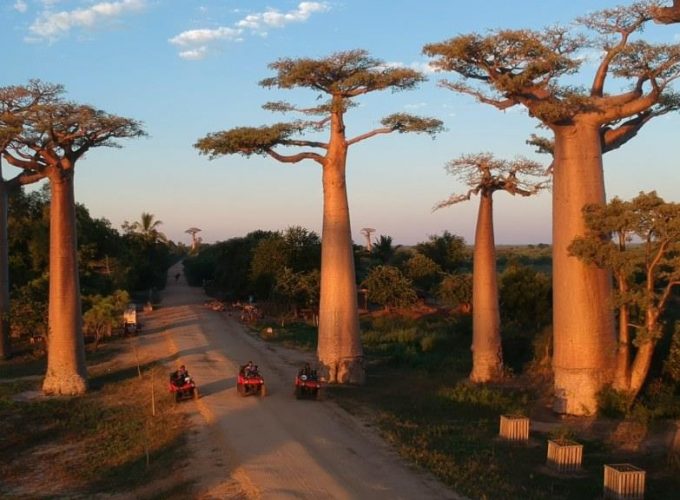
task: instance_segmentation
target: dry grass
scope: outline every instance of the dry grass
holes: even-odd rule
[[[151,416],[151,381],[150,370],[145,371],[141,379],[136,376],[136,370],[123,370],[91,379],[93,390],[81,398],[39,398],[28,401],[15,401],[16,394],[40,388],[36,382],[0,384],[0,420],[4,423],[0,446],[3,459],[0,466],[0,496],[36,498],[40,497],[78,495],[88,496],[104,492],[108,493],[134,490],[137,486],[170,476],[171,465],[176,462],[184,445],[185,417],[179,412],[156,376],[156,416]]]

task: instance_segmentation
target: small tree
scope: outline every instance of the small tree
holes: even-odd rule
[[[631,400],[638,394],[648,375],[655,347],[662,334],[661,318],[670,300],[673,287],[680,285],[680,204],[666,202],[655,193],[643,193],[628,202],[615,198],[607,206],[589,205],[584,208],[584,217],[588,231],[585,236],[576,239],[569,248],[573,255],[587,262],[612,271],[618,292],[613,305],[618,309],[619,321],[617,359],[613,388],[629,394]],[[636,355],[632,358],[632,345],[636,346]]]
[[[125,291],[117,290],[114,294],[107,296],[96,295],[90,298],[91,306],[83,315],[84,329],[87,333],[94,335],[95,339],[95,350],[101,340],[106,336],[111,336],[114,327],[120,324],[126,307],[130,300],[129,294]]]
[[[418,252],[417,252],[404,263],[404,273],[419,289],[428,292],[436,286],[440,281],[443,273],[441,267],[428,257]]]
[[[48,352],[47,371],[43,384],[43,392],[51,394],[79,395],[87,390],[87,375],[85,363],[77,253],[74,183],[75,165],[91,148],[104,146],[119,147],[114,139],[144,136],[140,123],[133,120],[109,114],[90,106],[64,101],[61,97],[62,89],[58,86],[58,92],[48,101],[28,110],[25,114],[21,132],[5,151],[4,157],[10,164],[27,172],[36,172],[48,178],[51,192],[50,211],[50,267]],[[35,83],[39,87],[45,84]]]
[[[267,155],[283,163],[297,163],[303,160],[311,160],[321,165],[324,198],[323,211],[321,283],[318,349],[317,354],[327,381],[342,383],[360,383],[364,382],[363,351],[360,341],[354,261],[346,186],[346,161],[349,147],[379,134],[415,132],[433,134],[441,129],[441,121],[399,113],[383,118],[381,127],[351,138],[347,138],[344,120],[346,112],[355,105],[354,98],[376,91],[412,89],[425,79],[421,73],[407,68],[387,67],[382,61],[370,57],[364,49],[336,53],[321,59],[281,59],[268,66],[277,74],[260,82],[261,86],[284,89],[305,88],[328,96],[330,101],[308,108],[300,108],[285,102],[267,103],[264,108],[271,111],[300,113],[305,116],[321,117],[316,121],[297,121],[260,127],[241,127],[210,134],[195,143],[198,150],[213,157],[229,154],[240,154],[248,157],[255,154]],[[329,137],[327,142],[297,138],[301,133],[321,131],[329,127]],[[279,152],[278,147],[309,148],[287,156]]]
[[[362,284],[368,291],[368,299],[373,302],[382,306],[386,309],[397,307],[405,307],[413,304],[417,301],[417,297],[411,281],[403,275],[399,269],[393,266],[381,265],[372,269]]]
[[[460,236],[453,234],[448,231],[444,231],[441,235],[429,235],[428,241],[416,244],[416,250],[429,258],[441,267],[443,271],[449,273],[458,272],[469,257],[464,238]]]
[[[372,244],[371,255],[381,263],[384,264],[390,264],[394,258],[399,245],[394,246],[392,237],[387,235],[380,235],[378,239]]]
[[[455,308],[458,312],[469,314],[472,309],[472,274],[448,274],[442,280],[437,291],[437,296],[440,302],[444,305]]]
[[[448,171],[456,176],[470,188],[466,194],[452,195],[449,199],[438,204],[436,209],[469,200],[472,195],[479,195],[480,199],[476,229],[473,262],[473,292],[472,296],[473,326],[473,339],[472,343],[473,367],[469,378],[474,382],[486,382],[500,377],[503,367],[496,262],[496,254],[493,224],[493,194],[497,191],[505,191],[513,195],[530,196],[538,192],[545,185],[543,167],[535,162],[524,159],[510,161],[494,159],[490,152],[476,155],[466,155],[451,161],[447,166]]]

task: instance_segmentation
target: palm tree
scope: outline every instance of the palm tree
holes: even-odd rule
[[[545,186],[545,182],[535,182],[531,178],[544,176],[544,169],[538,163],[524,159],[512,161],[497,160],[489,153],[473,155],[465,155],[448,163],[447,169],[471,188],[465,195],[454,195],[437,205],[436,209],[469,200],[473,194],[481,196],[476,229],[473,262],[473,291],[472,295],[473,325],[473,367],[469,378],[474,382],[486,382],[499,378],[502,373],[503,363],[500,329],[500,319],[493,220],[493,193],[502,190],[514,195],[529,196],[536,193]]]
[[[123,226],[131,232],[140,235],[143,240],[148,244],[152,245],[156,243],[165,243],[168,241],[166,235],[157,229],[164,223],[160,220],[155,220],[155,215],[147,212],[142,212],[140,220],[130,224],[126,222]]]

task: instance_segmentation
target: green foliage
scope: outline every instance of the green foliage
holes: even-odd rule
[[[459,309],[463,311],[469,311],[472,306],[472,274],[447,274],[442,280],[437,290],[437,297],[441,304],[455,309]]]
[[[530,114],[548,126],[573,124],[573,117],[601,115],[603,130],[603,151],[609,151],[630,140],[649,119],[677,109],[677,102],[667,101],[666,96],[673,94],[671,84],[680,74],[680,49],[675,45],[651,45],[634,39],[633,34],[641,32],[660,10],[657,1],[642,1],[626,6],[592,12],[567,28],[557,26],[539,30],[496,30],[486,34],[463,34],[446,41],[426,45],[422,51],[435,60],[431,63],[438,70],[455,72],[459,78],[456,82],[442,82],[449,89],[475,97],[479,101],[503,109],[520,104],[528,108]],[[601,58],[591,86],[576,88],[568,84],[569,77],[583,67],[583,50],[597,50]],[[622,96],[628,97],[628,89],[618,95],[605,91],[605,83],[621,80],[630,82],[630,89],[648,100],[632,108],[620,105]]]
[[[305,88],[328,95],[329,100],[319,105],[300,107],[281,101],[266,103],[263,108],[275,112],[295,112],[307,115],[316,115],[324,117],[314,122],[301,120],[258,127],[236,127],[229,130],[209,134],[195,143],[194,147],[212,159],[222,155],[235,154],[250,156],[254,154],[269,155],[282,162],[294,163],[306,159],[311,159],[325,165],[325,155],[307,151],[288,156],[282,155],[275,151],[276,146],[287,146],[317,148],[328,151],[330,143],[305,140],[294,137],[308,132],[317,133],[329,125],[331,115],[343,115],[356,104],[351,100],[366,93],[389,89],[395,91],[413,88],[426,79],[420,72],[402,67],[387,67],[383,62],[368,55],[367,51],[359,49],[331,54],[327,57],[315,59],[305,58],[282,58],[268,65],[276,74],[259,82],[263,87],[284,89]],[[433,135],[442,130],[442,121],[435,119],[418,117],[402,113],[387,116],[383,121],[384,129],[371,131],[345,142],[349,145],[381,133],[400,132],[426,133]],[[344,136],[344,127],[339,131]]]
[[[120,324],[126,307],[130,300],[129,294],[125,291],[117,290],[112,295],[106,296],[97,295],[88,297],[84,297],[89,306],[83,315],[83,325],[85,333],[94,336],[96,345],[106,335],[110,336],[114,328]]]
[[[630,407],[630,398],[628,394],[614,390],[610,385],[600,390],[597,395],[598,405],[598,411],[600,415],[611,418],[623,418],[627,413]]]
[[[386,67],[381,60],[370,57],[366,50],[359,49],[335,53],[325,58],[316,59],[304,58],[295,59],[283,58],[270,64],[269,68],[276,72],[276,76],[262,80],[259,84],[265,87],[275,87],[287,89],[303,87],[333,95],[337,94],[346,98],[369,92],[387,89],[404,90],[413,88],[425,79],[423,75],[417,71],[401,67]]]
[[[28,337],[41,337],[46,338],[47,332],[48,309],[47,304],[47,298],[49,282],[46,273],[42,276],[34,279],[20,287],[15,287],[11,298],[10,309],[10,328],[11,336],[15,338]]]
[[[443,124],[440,120],[429,118],[424,118],[402,113],[398,113],[387,116],[381,120],[381,124],[386,127],[390,128],[400,133],[406,133],[410,132],[421,133],[426,133],[434,137],[438,133],[443,132]]]
[[[416,245],[416,250],[430,259],[440,266],[443,271],[449,273],[459,271],[463,264],[469,260],[469,253],[465,245],[465,240],[461,237],[453,234],[448,231],[444,231],[441,235],[430,235],[428,241]]]
[[[391,264],[396,253],[397,247],[394,246],[392,237],[387,235],[380,235],[378,239],[372,244],[371,254],[377,261],[383,264]]]
[[[377,266],[370,271],[367,278],[362,284],[363,287],[367,288],[369,300],[386,308],[395,307],[405,307],[413,304],[417,299],[412,283],[408,278],[406,278],[398,268],[391,266]]]
[[[676,384],[680,385],[680,322],[676,322],[674,332],[672,336],[669,353],[665,361],[663,370],[665,375]]]
[[[504,329],[508,328],[518,331],[522,331],[530,335],[534,334],[552,322],[552,286],[550,277],[529,267],[518,264],[512,264],[503,271],[500,277],[500,312],[503,319]]]
[[[457,384],[453,387],[446,387],[439,392],[439,396],[460,403],[476,406],[482,406],[502,413],[521,414],[526,413],[527,408],[529,401],[529,397],[527,393],[515,393],[486,385],[472,384],[466,381]]]
[[[428,257],[417,252],[404,263],[404,273],[414,284],[418,288],[428,291],[432,289],[440,282],[442,273],[441,267]]]
[[[239,127],[226,131],[212,133],[197,141],[194,145],[201,153],[208,155],[213,159],[221,155],[238,154],[245,156],[250,156],[254,154],[264,155],[272,148],[281,144],[295,134],[301,133],[306,128],[302,121],[291,123],[278,123],[270,126],[252,127]]]

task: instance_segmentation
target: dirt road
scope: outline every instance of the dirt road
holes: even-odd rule
[[[201,397],[198,401],[183,403],[183,410],[191,414],[193,429],[190,444],[192,451],[192,468],[202,471],[196,489],[197,498],[331,499],[390,499],[461,498],[425,474],[404,463],[373,431],[330,401],[299,401],[294,398],[292,384],[296,370],[305,361],[313,361],[313,355],[271,346],[259,340],[227,313],[213,311],[203,306],[206,298],[201,289],[188,287],[182,277],[176,282],[174,277],[180,268],[172,268],[161,308],[147,315],[144,333],[138,341],[146,347],[166,351],[158,356],[177,353],[177,363],[185,363],[200,387]],[[238,365],[249,360],[258,364],[266,380],[267,397],[240,397],[235,390]]]

